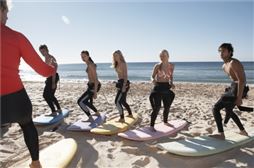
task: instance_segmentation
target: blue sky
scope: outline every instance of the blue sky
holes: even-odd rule
[[[12,28],[25,34],[29,39],[37,51],[40,44],[47,44],[51,54],[55,56],[59,63],[81,63],[80,54],[81,50],[88,50],[95,62],[112,62],[112,52],[118,49],[122,50],[127,62],[150,62],[159,60],[159,52],[163,49],[167,49],[170,54],[170,60],[174,62],[179,61],[221,61],[217,50],[219,45],[224,42],[231,42],[235,49],[235,57],[243,61],[253,61],[254,57],[253,40],[254,36],[253,32],[254,26],[253,20],[254,10],[254,1],[248,1],[178,1],[116,1],[55,1],[20,1],[14,0],[8,18],[7,25]]]

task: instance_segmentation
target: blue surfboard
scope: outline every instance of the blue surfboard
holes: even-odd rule
[[[66,117],[69,113],[69,110],[65,109],[62,109],[62,113],[59,114],[55,116],[51,116],[44,114],[37,117],[33,119],[34,124],[37,125],[49,125],[54,124],[60,121]]]
[[[103,123],[106,119],[106,113],[101,113],[100,116],[92,116],[94,120],[94,122],[79,120],[68,127],[67,130],[72,131],[89,131],[94,128],[95,128]]]

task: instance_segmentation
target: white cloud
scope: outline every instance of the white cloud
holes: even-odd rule
[[[69,23],[70,25],[70,21],[69,18],[65,17],[67,16],[62,16],[62,19],[64,23],[68,25]]]

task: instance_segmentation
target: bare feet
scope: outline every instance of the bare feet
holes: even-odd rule
[[[152,132],[156,132],[156,129],[154,127],[150,126],[149,130]]]
[[[225,140],[225,136],[224,133],[219,133],[217,134],[209,135],[209,137],[216,138],[216,139]]]
[[[57,113],[62,114],[62,109],[59,109],[55,112],[59,112]]]
[[[244,130],[242,130],[238,133],[241,135],[248,136],[248,133]]]
[[[33,162],[29,165],[30,167],[31,168],[42,168],[41,163],[40,165],[40,161],[31,161]]]
[[[169,123],[164,123],[164,125],[171,127],[175,128],[173,127],[175,126]]]
[[[134,117],[131,113],[131,115],[127,115],[127,117],[131,118],[135,118]]]
[[[95,112],[95,115],[99,117],[100,115],[100,113],[99,112]]]
[[[124,123],[125,121],[124,117],[123,119],[119,119],[118,122]]]
[[[95,122],[92,116],[90,114],[88,121],[92,122],[91,123]]]

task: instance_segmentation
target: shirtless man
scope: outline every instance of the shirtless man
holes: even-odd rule
[[[219,48],[220,55],[224,63],[222,67],[224,71],[232,80],[231,86],[221,97],[214,106],[213,109],[213,113],[217,126],[218,130],[218,134],[211,135],[209,136],[224,140],[225,138],[222,122],[222,118],[220,112],[221,109],[225,108],[226,113],[230,116],[237,125],[240,130],[240,134],[248,136],[248,134],[245,130],[240,120],[237,115],[233,112],[233,107],[234,109],[235,105],[239,106],[242,104],[242,100],[243,90],[246,83],[246,79],[244,70],[243,66],[240,61],[234,58],[232,58],[233,54],[233,48],[231,44],[229,43],[223,43]]]
[[[56,116],[57,114],[58,113],[56,112],[61,113],[61,108],[57,99],[55,96],[55,92],[57,87],[57,83],[59,80],[59,74],[56,72],[55,74],[47,78],[45,82],[46,84],[44,89],[43,96],[45,100],[49,106],[51,110],[51,116]],[[51,62],[55,62],[56,64],[56,59],[51,55],[49,53],[48,47],[45,45],[41,45],[39,48],[39,49],[41,53],[45,58],[45,63],[48,64]],[[54,106],[54,104],[57,108],[57,111]]]

